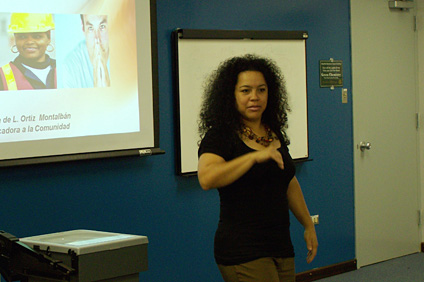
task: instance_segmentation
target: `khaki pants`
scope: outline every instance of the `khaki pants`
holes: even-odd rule
[[[227,266],[221,265],[217,265],[225,282],[295,282],[295,271],[294,258],[261,258],[256,260],[238,265]]]

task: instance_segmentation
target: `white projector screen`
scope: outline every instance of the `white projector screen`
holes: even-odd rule
[[[38,162],[42,159],[49,161],[112,156],[131,153],[149,154],[158,150],[157,69],[156,30],[156,1],[146,0],[16,0],[0,7],[0,107],[0,166]],[[40,34],[39,26],[34,27],[33,18],[46,16],[41,14],[51,15],[51,19],[43,22],[43,26],[48,26],[50,43],[45,49],[45,53],[56,62],[55,82],[48,87],[29,85],[13,67],[23,61],[24,66],[29,56],[44,48],[38,39],[26,40],[26,38]],[[17,86],[17,91],[9,81],[8,66],[12,68]],[[44,77],[35,66],[30,76]]]

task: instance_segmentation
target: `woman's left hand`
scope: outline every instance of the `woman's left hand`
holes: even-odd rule
[[[307,246],[308,252],[307,259],[307,263],[311,263],[314,259],[317,253],[318,246],[318,242],[316,232],[314,226],[311,227],[313,228],[309,228],[305,229],[304,234],[304,238]]]
[[[312,220],[304,199],[302,191],[296,177],[294,177],[290,183],[287,191],[287,195],[290,209],[301,224],[302,224],[305,229],[304,233],[304,237],[308,251],[307,260],[308,263],[311,263],[314,259],[317,253],[318,243],[317,237],[314,224]]]

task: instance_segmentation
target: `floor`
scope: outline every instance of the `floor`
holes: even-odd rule
[[[323,279],[317,280],[315,281],[324,282],[424,282],[424,253],[417,253],[414,254],[398,258],[375,264],[363,267],[357,270]]]

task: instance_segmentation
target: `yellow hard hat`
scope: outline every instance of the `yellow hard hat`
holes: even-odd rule
[[[8,31],[10,33],[21,33],[42,32],[46,32],[55,28],[55,24],[54,23],[52,14],[25,13],[14,13],[11,15],[11,19]]]

